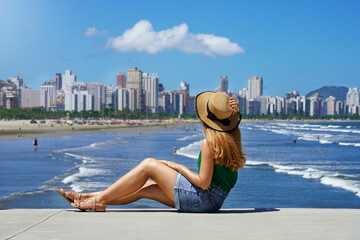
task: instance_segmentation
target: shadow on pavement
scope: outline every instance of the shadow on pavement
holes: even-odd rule
[[[207,214],[235,214],[254,213],[269,212],[280,211],[280,209],[272,208],[257,208],[253,209],[221,209],[219,212],[215,213],[204,213]],[[112,212],[127,213],[131,212],[136,213],[172,213],[184,213],[186,212],[181,212],[175,209],[107,209],[106,213],[107,212]],[[78,210],[69,209],[65,210],[67,211],[83,213],[85,212]],[[194,214],[198,214],[200,213],[196,213]]]
[[[280,209],[272,208],[257,208],[253,209],[242,209],[244,210],[238,209],[228,209],[220,210],[219,212],[220,214],[237,213],[237,214],[242,213],[254,213],[269,212],[280,211]]]

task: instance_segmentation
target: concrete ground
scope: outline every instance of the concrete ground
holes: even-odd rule
[[[109,209],[106,213],[81,212],[77,210],[53,209],[12,209],[8,210],[0,210],[0,239],[28,240],[51,239],[102,239],[179,239],[183,240],[192,239],[238,239],[242,240],[247,239],[314,239],[319,240],[324,239],[328,240],[333,239],[360,239],[360,209],[225,209],[215,214],[201,214],[181,213],[174,210],[164,209]]]

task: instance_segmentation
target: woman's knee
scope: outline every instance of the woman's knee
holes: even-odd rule
[[[144,169],[148,170],[152,168],[152,167],[156,167],[156,166],[161,163],[157,160],[153,158],[147,158],[143,160],[141,164],[143,165]]]

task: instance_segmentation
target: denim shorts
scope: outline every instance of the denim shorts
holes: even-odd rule
[[[218,212],[228,194],[219,188],[211,185],[208,189],[204,190],[198,187],[190,182],[180,173],[178,173],[175,182],[174,188],[174,192],[175,208],[183,212]]]

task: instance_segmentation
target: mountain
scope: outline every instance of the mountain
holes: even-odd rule
[[[336,97],[337,100],[344,101],[346,100],[346,95],[348,91],[348,89],[347,87],[339,86],[325,86],[318,89],[312,91],[307,94],[306,93],[306,97],[310,97],[311,96],[315,93],[317,92],[318,93],[322,96],[324,100],[330,96],[332,96]]]

